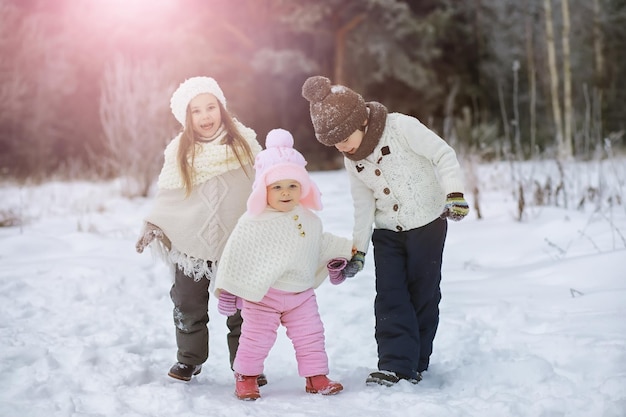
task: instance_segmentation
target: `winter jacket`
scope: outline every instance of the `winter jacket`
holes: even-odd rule
[[[354,243],[358,250],[367,252],[373,224],[378,228],[396,231],[404,231],[424,226],[440,216],[443,210],[447,194],[453,192],[463,192],[463,181],[461,169],[454,150],[441,138],[425,126],[417,118],[398,113],[392,113],[387,116],[384,130],[378,144],[372,153],[364,159],[355,162],[345,157],[344,162],[349,175],[355,212]]]

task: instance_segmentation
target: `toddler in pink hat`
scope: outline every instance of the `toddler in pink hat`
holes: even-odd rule
[[[295,349],[299,375],[305,378],[305,392],[327,395],[339,393],[344,386],[327,378],[329,372],[323,324],[320,317],[314,290],[330,275],[334,284],[343,281],[341,270],[353,253],[352,241],[323,231],[321,220],[313,211],[322,209],[320,191],[305,169],[306,160],[293,146],[294,141],[291,133],[283,129],[274,129],[267,134],[266,148],[257,155],[254,166],[256,174],[253,190],[247,202],[247,210],[237,223],[225,247],[212,289],[219,298],[218,310],[225,315],[234,314],[239,301],[243,320],[240,342],[233,366],[236,381],[235,394],[241,400],[254,400],[260,397],[257,377],[264,371],[264,362],[275,342],[279,325],[284,325]]]
[[[283,129],[274,129],[267,134],[266,141],[266,149],[260,152],[256,157],[254,166],[256,174],[252,192],[247,201],[248,213],[256,216],[263,212],[268,205],[267,194],[267,186],[278,181],[287,179],[299,182],[301,194],[298,202],[305,207],[314,210],[321,210],[322,206],[320,192],[316,185],[311,179],[305,168],[307,163],[302,154],[293,148],[294,140],[290,132]]]

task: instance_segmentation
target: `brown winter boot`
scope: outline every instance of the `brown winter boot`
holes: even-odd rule
[[[332,395],[337,393],[343,390],[343,385],[337,382],[330,380],[327,376],[323,375],[316,375],[318,376],[306,377],[306,393],[319,393],[323,395]]]
[[[259,386],[257,381],[258,375],[252,376],[247,376],[235,373],[235,380],[236,382],[235,393],[238,399],[243,400],[255,400],[260,398]]]
[[[178,380],[186,381],[190,381],[193,376],[198,375],[201,371],[202,365],[190,365],[178,362],[172,366],[167,375]]]

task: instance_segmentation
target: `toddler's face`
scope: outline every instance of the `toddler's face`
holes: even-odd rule
[[[193,130],[200,136],[204,138],[208,138],[214,135],[221,125],[221,114],[217,98],[213,95],[209,93],[203,93],[192,99],[189,104],[189,110],[191,114],[192,126]]]
[[[351,154],[355,153],[359,147],[362,141],[363,137],[365,133],[363,130],[357,129],[347,138],[341,142],[334,145],[340,152]]]
[[[283,180],[277,181],[267,186],[267,199],[268,205],[274,209],[282,212],[286,212],[290,211],[299,204],[302,190],[299,182],[294,180],[287,179]]]

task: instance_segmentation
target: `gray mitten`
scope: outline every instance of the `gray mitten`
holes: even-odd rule
[[[346,277],[350,278],[354,276],[363,269],[365,258],[365,253],[361,251],[357,251],[352,257],[345,267],[343,272]]]
[[[164,240],[164,235],[163,230],[151,223],[147,222],[144,229],[143,234],[137,242],[136,245],[136,251],[141,254],[147,246],[155,239]]]

